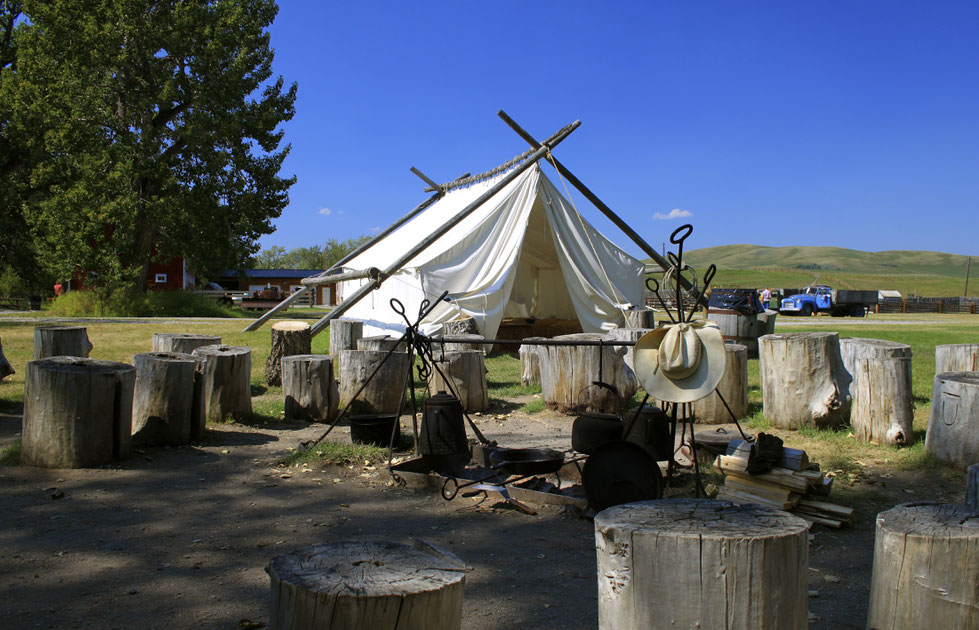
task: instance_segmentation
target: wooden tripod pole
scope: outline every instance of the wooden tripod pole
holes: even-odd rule
[[[549,138],[521,164],[516,167],[480,196],[425,239],[393,263],[376,278],[364,285],[329,313],[314,324],[310,330],[313,337],[328,326],[331,320],[338,318],[373,290],[380,286],[386,279],[399,270],[421,252],[432,244],[543,157],[581,125],[580,121],[576,120]]]

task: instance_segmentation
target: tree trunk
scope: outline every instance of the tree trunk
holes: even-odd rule
[[[444,323],[442,327],[442,336],[456,336],[466,334],[479,334],[479,331],[473,318],[469,317]]]
[[[841,356],[845,369],[853,376],[857,359],[866,359],[900,357],[912,358],[912,351],[909,345],[891,341],[869,338],[845,338],[839,340]]]
[[[979,372],[947,372],[935,376],[931,410],[925,444],[925,451],[946,462],[967,466],[979,460]]]
[[[400,337],[380,336],[374,336],[370,337],[365,337],[361,338],[356,341],[356,350],[387,352],[393,349],[396,352],[407,352],[407,344],[402,341]]]
[[[462,333],[458,334],[453,334],[452,337],[464,339],[472,341],[464,341],[440,344],[441,343],[433,343],[433,352],[438,353],[443,351],[448,352],[467,350],[477,350],[485,354],[488,349],[487,345],[478,342],[486,338],[482,335],[470,333]]]
[[[868,620],[867,627],[879,630],[915,630],[925,628],[979,628],[979,528],[975,512],[964,506],[933,503],[909,503],[878,514]]]
[[[540,346],[538,350],[541,379],[542,396],[549,405],[564,413],[619,411],[624,402],[634,394],[638,386],[634,373],[625,366],[623,347],[571,346]],[[606,339],[603,335],[591,333],[578,333],[558,336],[555,340],[593,340]],[[593,385],[593,381],[601,381],[613,386],[616,394],[603,387]]]
[[[309,354],[311,350],[311,328],[308,323],[296,321],[278,321],[271,326],[271,346],[270,353],[265,366],[265,375],[266,385],[277,386],[281,385],[281,359],[286,356]]]
[[[487,383],[487,372],[485,366],[483,352],[476,350],[467,350],[454,352],[445,352],[443,357],[440,353],[436,353],[436,359],[445,358],[436,364],[452,385],[451,389],[436,370],[429,381],[428,390],[431,395],[440,391],[453,392],[460,401],[463,409],[470,412],[485,411],[489,406]]]
[[[911,362],[911,357],[856,359],[853,371],[851,425],[857,440],[894,446],[910,444],[913,438],[913,417],[914,413]]]
[[[22,445],[22,460],[27,465],[54,468],[96,467],[129,456],[131,442],[133,395],[136,370],[133,366],[115,362],[67,356],[58,356],[28,362],[26,374]]]
[[[284,413],[286,419],[299,419],[312,422],[329,423],[337,416],[339,394],[336,381],[333,376],[333,360],[331,355],[304,354],[283,357],[281,364],[282,368],[282,388],[285,399]]]
[[[289,554],[274,557],[266,568],[271,584],[270,630],[451,630],[461,628],[462,609],[466,566],[456,555],[415,539],[411,545],[388,542],[333,542],[317,545]]]
[[[708,396],[693,403],[693,409],[697,422],[708,424],[724,424],[740,420],[747,416],[748,383],[747,374],[747,361],[748,351],[746,346],[738,344],[725,343],[725,352],[726,360],[725,371],[715,391]],[[730,410],[730,413],[716,392],[719,391]],[[732,419],[731,412],[735,415]]]
[[[7,376],[15,374],[14,370],[6,358],[3,353],[2,347],[2,343],[0,343],[0,381]]]
[[[209,345],[221,345],[221,336],[192,334],[186,333],[155,333],[153,337],[153,352],[191,354],[196,348]]]
[[[606,333],[609,339],[617,341],[628,341],[635,342],[644,335],[652,330],[651,328],[637,328],[615,328]],[[620,346],[625,350],[624,360],[629,369],[634,372],[634,346]]]
[[[200,359],[198,367],[202,375],[202,391],[205,419],[219,422],[229,417],[248,418],[252,412],[250,383],[251,363],[251,350],[247,347],[235,347],[224,345],[212,345],[196,348],[192,354]]]
[[[341,319],[331,320],[329,325],[330,335],[330,352],[332,356],[338,357],[343,350],[353,350],[357,349],[357,341],[363,337],[363,322],[358,320]]]
[[[202,439],[204,428],[203,400],[201,386],[201,375],[197,370],[197,357],[184,353],[142,353],[134,355],[133,360],[136,370],[132,428],[133,442],[138,445],[180,445]]]
[[[850,416],[851,399],[849,388],[851,379],[842,363],[838,334],[827,332],[803,332],[765,335],[759,338],[759,356],[764,415],[776,428],[797,429],[803,426],[831,427],[846,423]]]
[[[525,387],[541,384],[541,372],[540,363],[543,346],[530,345],[528,344],[519,346],[519,356],[521,368],[521,384]],[[531,341],[545,340],[547,338],[541,337],[529,337],[524,340]]]
[[[655,312],[651,309],[637,309],[635,310],[628,310],[623,312],[627,327],[637,329],[651,329],[655,328],[655,323],[654,318]]]
[[[935,350],[936,364],[936,374],[941,374],[946,372],[979,371],[979,343],[969,343],[965,344],[959,344],[937,345]]]
[[[614,506],[599,513],[594,520],[598,562],[599,628],[603,630],[627,630],[643,628],[768,629],[790,630],[807,628],[808,528],[806,521],[782,511],[756,505],[734,506],[730,502],[704,499],[667,499]]]
[[[88,358],[93,346],[87,335],[87,328],[79,326],[37,326],[34,330],[34,360],[57,356],[70,356]]]
[[[397,413],[407,372],[411,365],[410,361],[412,354],[401,352],[389,353],[380,351],[345,350],[340,353],[340,386],[340,407],[350,404],[353,413]],[[364,383],[368,384],[355,401],[354,396]],[[380,364],[380,369],[372,379],[371,376]],[[390,357],[381,366],[385,356]]]

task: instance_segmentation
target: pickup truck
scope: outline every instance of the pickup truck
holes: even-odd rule
[[[878,302],[878,292],[874,290],[835,290],[825,285],[813,285],[803,289],[800,293],[788,296],[782,299],[779,310],[780,314],[809,316],[818,313],[828,313],[832,316],[839,317],[843,316],[862,317],[866,314],[868,308],[873,307]]]

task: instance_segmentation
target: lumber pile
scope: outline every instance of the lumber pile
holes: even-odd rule
[[[752,503],[789,511],[810,522],[838,528],[852,523],[853,509],[826,501],[832,487],[834,477],[828,476],[821,471],[818,463],[810,462],[804,450],[783,448],[779,463],[762,473],[748,473],[749,463],[753,455],[753,444],[736,439],[731,441],[725,454],[718,456],[713,468],[725,476],[724,485],[719,488],[717,498],[740,504]]]

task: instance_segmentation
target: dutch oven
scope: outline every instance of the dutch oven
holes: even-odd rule
[[[596,449],[588,458],[582,470],[582,485],[589,504],[595,512],[617,505],[661,498],[662,489],[660,468],[653,457],[646,450],[634,443],[620,440],[606,443]]]
[[[358,444],[369,444],[387,448],[391,443],[392,434],[394,431],[394,443],[396,444],[400,437],[400,425],[396,414],[368,414],[351,416],[349,424],[351,441]]]
[[[582,414],[575,419],[572,428],[572,446],[575,451],[584,454],[590,454],[596,449],[607,442],[622,439],[622,435],[624,426],[620,418],[616,414],[592,412]]]

